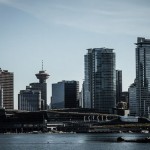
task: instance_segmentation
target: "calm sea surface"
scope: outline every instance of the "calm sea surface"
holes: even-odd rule
[[[0,150],[104,150],[146,150],[150,149],[150,143],[124,143],[126,142],[118,143],[116,141],[117,137],[121,136],[127,139],[132,139],[146,137],[150,136],[150,134],[128,134],[121,133],[117,134],[4,134],[6,135],[0,134]]]

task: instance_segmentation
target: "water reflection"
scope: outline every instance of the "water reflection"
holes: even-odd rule
[[[114,150],[127,149],[129,150],[134,149],[138,150],[145,149],[149,149],[150,144],[149,143],[145,144],[133,143],[117,143],[116,141],[117,137],[121,136],[128,139],[139,138],[150,136],[150,134],[128,134],[120,133],[122,134],[117,133],[119,134],[35,134],[20,134],[0,135],[0,143],[1,149],[10,150],[23,150],[30,149],[35,150],[33,149],[40,150],[45,150],[49,149],[53,150],[57,149],[66,150],[79,150],[84,150],[107,149]]]

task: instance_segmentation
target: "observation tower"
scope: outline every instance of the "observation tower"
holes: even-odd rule
[[[46,83],[46,79],[48,79],[50,75],[48,73],[47,74],[45,70],[43,70],[43,60],[42,63],[42,70],[38,72],[40,73],[35,74],[37,78],[38,80],[39,78],[39,83]]]

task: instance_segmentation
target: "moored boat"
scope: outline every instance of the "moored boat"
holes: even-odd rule
[[[117,142],[130,142],[143,143],[150,143],[150,137],[143,138],[137,139],[128,139],[130,140],[126,139],[122,138],[123,137],[118,137],[117,140]]]

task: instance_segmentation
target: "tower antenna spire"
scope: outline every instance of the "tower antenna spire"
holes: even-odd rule
[[[43,59],[42,61],[42,72],[43,70]]]

